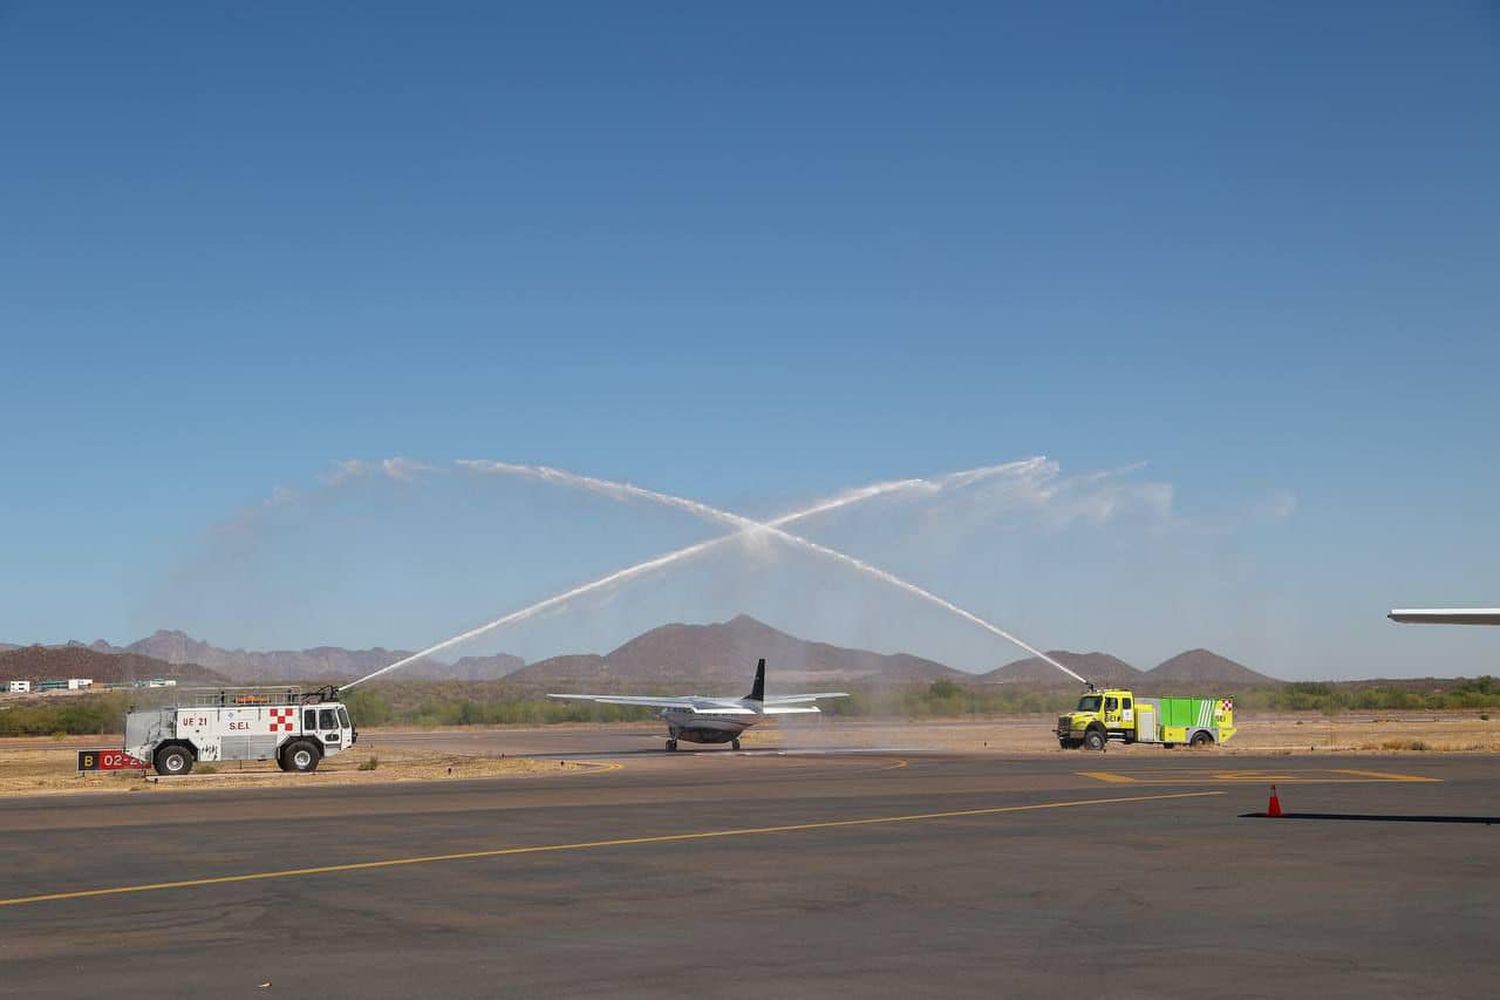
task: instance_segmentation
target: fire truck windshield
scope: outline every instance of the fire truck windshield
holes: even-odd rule
[[[1101,696],[1097,695],[1087,695],[1080,698],[1077,707],[1077,711],[1084,712],[1096,712],[1100,709],[1101,703]]]

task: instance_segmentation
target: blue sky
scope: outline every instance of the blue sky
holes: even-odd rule
[[[0,14],[0,313],[5,391],[0,392],[0,640],[129,639],[157,627],[185,627],[223,645],[420,645],[708,530],[682,516],[442,473],[329,487],[335,461],[403,456],[443,469],[462,457],[551,463],[769,515],[855,484],[1048,455],[1059,495],[1098,500],[1097,471],[1122,503],[1111,517],[1058,519],[1040,508],[966,508],[965,535],[937,527],[944,511],[876,509],[807,527],[1048,647],[1112,649],[1145,667],[1189,645],[1207,645],[1285,677],[1476,672],[1500,667],[1496,634],[1394,627],[1381,616],[1392,605],[1500,600],[1496,446],[1500,245],[1500,14],[1478,4],[1094,5],[763,4],[731,11],[698,5],[184,4],[139,8],[11,3]],[[665,618],[711,621],[744,608],[811,637],[942,656],[974,670],[1012,658],[990,639],[790,555],[726,560],[654,580],[492,644],[532,655],[605,647]],[[250,510],[262,535],[225,543]],[[266,517],[263,503],[279,487],[299,498]]]

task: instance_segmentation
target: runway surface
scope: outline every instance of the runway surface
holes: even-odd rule
[[[0,809],[0,994],[19,996],[610,996],[1220,995],[1487,995],[1500,967],[1493,948],[1500,824],[1500,762],[1482,757],[1227,758],[1213,753],[1059,754],[1013,758],[890,752],[781,754],[710,751],[617,755],[618,767],[542,778],[348,787],[73,796],[6,801]],[[1322,814],[1311,820],[1254,819],[1275,780],[1287,811]]]

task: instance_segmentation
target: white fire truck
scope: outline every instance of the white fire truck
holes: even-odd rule
[[[186,691],[174,707],[132,710],[126,716],[124,754],[108,751],[80,751],[80,770],[91,770],[154,766],[160,776],[189,774],[196,762],[274,759],[283,771],[310,772],[316,769],[321,759],[352,747],[358,734],[335,688],[326,688],[313,692],[259,689],[229,689],[210,691]]]

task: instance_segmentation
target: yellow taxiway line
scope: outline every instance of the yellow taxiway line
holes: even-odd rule
[[[0,899],[0,906],[7,906],[207,886],[498,857],[705,840],[817,830],[983,816],[1080,807],[1206,797],[1226,794],[1218,790],[1077,800],[926,813],[821,821],[783,825],[637,837],[561,844],[525,846],[268,871],[154,883],[98,888]]]
[[[582,767],[587,771],[591,770],[596,773],[615,771],[624,769],[624,764],[619,762],[603,762],[576,760],[565,760],[566,764],[576,767]]]
[[[1338,773],[1352,775],[1379,781],[1410,782],[1441,782],[1442,779],[1424,776],[1363,770],[1347,769],[1335,769]]]

